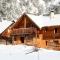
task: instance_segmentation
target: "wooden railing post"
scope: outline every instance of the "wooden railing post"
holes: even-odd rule
[[[6,40],[6,46],[7,44],[7,38]]]
[[[14,44],[14,36],[12,36],[12,44]]]

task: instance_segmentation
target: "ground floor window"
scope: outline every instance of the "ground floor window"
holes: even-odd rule
[[[59,44],[59,41],[57,40],[53,42],[56,44]]]

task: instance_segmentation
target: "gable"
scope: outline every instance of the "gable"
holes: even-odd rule
[[[26,28],[30,27],[34,27],[33,26],[39,29],[39,28],[33,21],[30,17],[25,14],[23,14],[12,27],[13,28],[17,28],[15,29],[19,28],[23,28],[26,27]]]

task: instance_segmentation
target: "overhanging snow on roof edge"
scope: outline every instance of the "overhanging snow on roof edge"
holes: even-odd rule
[[[8,27],[13,23],[10,21],[5,20],[5,21],[0,22],[0,34]]]

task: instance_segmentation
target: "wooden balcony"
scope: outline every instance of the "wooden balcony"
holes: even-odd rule
[[[36,32],[36,28],[35,28],[29,27],[31,28],[25,28],[13,29],[12,35],[18,35],[27,34],[31,34]]]
[[[60,33],[52,34],[54,33],[50,34],[43,34],[43,39],[60,39]]]

